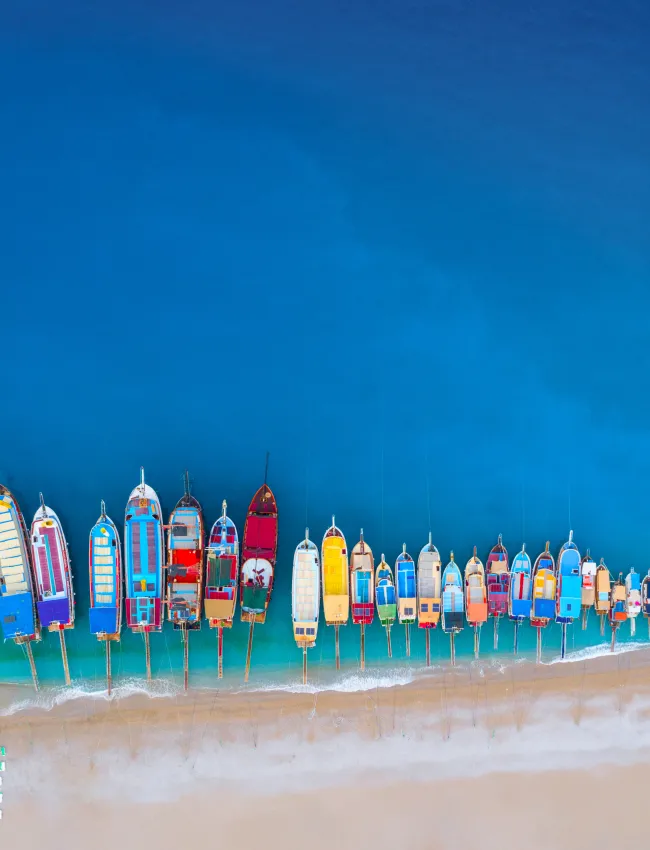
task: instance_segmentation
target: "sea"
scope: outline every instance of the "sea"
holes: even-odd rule
[[[555,556],[572,529],[580,551],[605,560],[613,575],[650,569],[650,408],[647,318],[650,301],[650,119],[649,6],[641,0],[467,3],[460,0],[363,0],[297,4],[292,0],[83,2],[33,0],[0,9],[0,77],[4,79],[0,167],[0,312],[2,367],[0,398],[0,480],[14,491],[29,522],[42,494],[62,520],[72,557],[77,617],[67,641],[73,686],[65,691],[57,638],[49,634],[33,648],[45,706],[72,695],[104,693],[104,650],[88,629],[88,535],[103,499],[118,525],[142,464],[168,515],[181,494],[185,468],[210,527],[225,500],[241,534],[248,502],[263,480],[266,452],[270,453],[268,479],[280,506],[280,544],[274,591],[266,624],[255,630],[250,682],[242,682],[248,627],[238,622],[224,638],[224,680],[216,680],[217,636],[206,627],[190,637],[191,686],[234,689],[301,687],[302,658],[292,639],[290,594],[293,551],[307,528],[319,542],[334,514],[351,547],[363,532],[374,553],[393,563],[404,542],[414,559],[431,534],[445,564],[452,549],[462,567],[476,545],[483,561],[501,533],[512,559],[524,542],[533,559],[549,540]],[[412,628],[411,657],[406,658],[404,627],[393,627],[393,659],[377,622],[367,631],[365,672],[359,665],[359,629],[350,625],[341,632],[342,670],[334,669],[334,635],[323,623],[309,659],[310,687],[361,689],[410,681],[424,669],[424,633]],[[160,696],[182,688],[182,644],[168,623],[151,641],[154,682],[145,684],[143,638],[126,633],[112,655],[116,696],[144,689]],[[512,624],[501,621],[496,652],[490,623],[483,629],[479,663],[468,628],[455,641],[458,664],[514,664]],[[610,651],[593,612],[586,627],[569,627],[569,658]],[[29,684],[29,669],[20,647],[0,645],[0,682]],[[543,632],[543,661],[558,659],[561,629],[553,624]],[[449,664],[449,639],[436,630],[430,644],[433,665]],[[619,629],[618,645],[647,643],[647,624],[640,618],[636,636]],[[535,657],[535,632],[520,629],[520,656]]]

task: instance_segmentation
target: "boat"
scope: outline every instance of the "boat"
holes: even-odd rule
[[[209,537],[206,553],[206,582],[204,608],[205,616],[211,629],[217,628],[218,656],[218,678],[223,678],[223,628],[232,628],[237,599],[237,591],[239,579],[239,539],[235,524],[227,515],[227,501],[222,501],[222,514],[212,527]]]
[[[608,568],[602,558],[596,571],[596,587],[594,607],[600,619],[600,634],[604,636],[604,631],[605,619],[609,614],[611,606],[611,576]]]
[[[150,633],[162,632],[162,610],[164,595],[164,545],[162,511],[159,499],[155,490],[145,482],[144,467],[140,468],[140,483],[131,491],[125,511],[124,557],[126,626],[134,633],[143,634],[147,680],[151,680]]]
[[[118,529],[107,514],[104,501],[102,501],[99,518],[90,531],[89,540],[90,632],[105,644],[107,690],[109,697],[112,691],[111,658],[111,644],[120,640],[122,620],[122,604],[123,594],[121,549]]]
[[[417,564],[417,596],[418,626],[425,630],[426,656],[426,666],[430,666],[430,631],[436,627],[440,619],[441,611],[442,567],[438,549],[433,545],[431,532],[429,532],[429,541],[420,551]]]
[[[406,544],[402,544],[404,548],[396,560],[395,568],[397,609],[398,621],[405,626],[406,642],[406,655],[410,658],[410,625],[416,622],[417,596],[415,569],[415,564],[411,556],[406,551]]]
[[[460,569],[454,559],[453,550],[450,554],[450,559],[442,575],[442,604],[441,623],[443,631],[450,635],[450,646],[451,664],[455,665],[455,635],[464,628],[464,604],[463,583]]]
[[[360,650],[360,664],[361,670],[365,670],[365,627],[371,625],[374,617],[374,562],[372,550],[364,540],[362,528],[359,542],[354,546],[350,555],[350,585],[352,616],[352,623],[360,626],[361,635]]]
[[[641,600],[641,583],[639,575],[632,566],[625,580],[626,594],[626,609],[630,626],[631,635],[634,636],[636,628],[636,619],[641,610],[642,605]]]
[[[382,627],[386,630],[388,658],[392,658],[392,651],[390,630],[397,616],[396,593],[392,568],[386,563],[383,552],[375,576],[375,598],[378,618]]]
[[[326,625],[335,627],[335,648],[336,670],[340,669],[339,627],[347,624],[349,617],[349,582],[348,555],[345,537],[342,532],[336,525],[334,516],[332,516],[332,524],[325,534],[322,542],[321,555],[323,606]]]
[[[75,610],[75,601],[72,583],[72,576],[67,542],[58,516],[52,509],[45,505],[43,494],[39,493],[40,505],[34,516],[31,527],[31,542],[32,560],[34,567],[38,619],[42,628],[59,634],[60,645],[66,685],[71,683],[65,638],[65,631],[74,628]]]
[[[189,632],[200,629],[203,581],[204,526],[201,505],[190,492],[189,474],[186,470],[184,478],[184,493],[171,513],[167,534],[166,595],[168,618],[175,630],[180,630],[182,638],[184,654],[184,688],[187,692],[189,681]]]
[[[641,584],[641,592],[642,612],[648,623],[649,639],[650,637],[650,569],[644,578]]]
[[[583,558],[580,565],[581,585],[582,627],[583,631],[586,629],[589,610],[595,605],[596,595],[596,580],[597,566],[590,555],[589,549]]]
[[[508,599],[508,614],[510,619],[514,624],[514,653],[518,653],[518,630],[520,625],[531,616],[532,604],[532,567],[531,560],[525,549],[525,543],[520,551],[514,558],[511,567],[511,574]]]
[[[318,547],[309,538],[309,530],[307,527],[304,540],[296,548],[293,561],[292,586],[292,617],[294,638],[298,647],[303,653],[303,684],[307,684],[307,649],[315,646],[317,635],[320,606],[320,568]]]
[[[240,578],[240,621],[249,623],[249,632],[245,673],[245,682],[249,677],[254,625],[265,623],[268,606],[272,595],[278,543],[278,510],[275,496],[266,482],[266,473],[264,484],[258,489],[250,502],[245,523],[242,548],[243,554]]]
[[[467,623],[474,629],[474,652],[475,658],[479,658],[480,627],[488,620],[488,609],[485,579],[485,569],[483,564],[477,556],[477,549],[475,545],[472,556],[468,561],[465,568],[465,607]]]
[[[488,614],[494,618],[494,650],[498,649],[498,626],[500,617],[507,614],[510,578],[508,556],[507,550],[502,543],[502,537],[500,533],[497,544],[490,551],[486,565],[486,576],[488,607]]]
[[[581,589],[582,585],[581,570],[581,556],[573,540],[573,531],[570,532],[568,541],[562,547],[558,556],[557,567],[556,616],[556,620],[562,627],[561,658],[565,658],[566,650],[566,626],[579,616],[581,609]]]
[[[27,530],[23,515],[15,498],[9,489],[0,484],[0,622],[4,639],[11,640],[26,651],[35,690],[39,689],[37,674],[32,651],[32,643],[40,640],[40,627],[36,614],[34,584],[30,561]]]
[[[546,627],[555,614],[557,581],[554,558],[550,552],[550,542],[547,541],[545,550],[536,558],[533,570],[533,581],[531,619],[531,626],[537,629],[537,663],[541,663],[541,629]]]
[[[614,651],[616,640],[616,633],[619,626],[627,620],[626,591],[622,573],[620,573],[618,580],[613,583],[610,596],[610,610],[609,614],[610,624],[612,630],[611,651]]]

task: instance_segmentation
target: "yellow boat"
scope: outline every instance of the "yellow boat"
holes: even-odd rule
[[[336,651],[336,668],[340,669],[339,637],[338,632],[339,626],[347,624],[349,617],[349,577],[347,545],[343,533],[335,526],[335,518],[333,515],[331,527],[326,531],[323,540],[321,554],[322,574],[323,606],[326,625],[335,627]]]

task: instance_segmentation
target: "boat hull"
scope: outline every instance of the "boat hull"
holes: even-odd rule
[[[243,560],[240,577],[240,592],[241,620],[245,622],[264,623],[273,588],[275,566],[277,557],[278,523],[277,505],[271,489],[265,483],[256,493],[249,506],[244,531],[242,552]]]
[[[163,528],[161,506],[156,492],[147,484],[135,488],[130,495],[125,514],[124,564],[126,625],[135,633],[162,631],[162,601],[164,594],[164,578],[163,574],[164,552]]]
[[[18,504],[10,491],[6,488],[0,485],[0,623],[4,638],[18,641],[37,640],[41,637],[37,619],[34,592],[34,581],[31,569],[27,539],[27,531],[22,513]]]
[[[118,530],[110,517],[105,516],[100,518],[90,531],[89,546],[90,610],[89,615],[91,633],[101,640],[119,640],[122,616],[122,571],[120,541]]]
[[[417,604],[418,626],[425,629],[436,628],[440,620],[442,603],[441,592],[442,567],[438,550],[430,543],[422,549],[418,558],[417,569]]]
[[[31,545],[36,581],[37,611],[41,627],[53,631],[72,628],[74,624],[74,600],[68,548],[59,518],[53,510],[46,506],[37,510],[31,528]]]
[[[195,630],[200,629],[202,602],[204,530],[201,506],[196,499],[187,493],[179,502],[170,517],[167,546],[168,558],[166,573],[168,618],[176,629],[185,628]]]
[[[323,602],[324,616],[327,625],[344,625],[348,624],[350,603],[349,594],[349,576],[347,546],[345,539],[338,528],[330,528],[326,533],[322,543],[321,556]]]
[[[292,578],[292,618],[294,639],[300,648],[304,647],[309,648],[314,646],[317,635],[320,607],[320,566],[317,546],[311,541],[306,540],[299,544],[294,554]]]
[[[237,603],[237,589],[239,581],[239,540],[237,530],[231,519],[224,514],[214,524],[211,531],[206,554],[206,582],[204,608],[205,616],[209,623],[210,628],[231,628]]]

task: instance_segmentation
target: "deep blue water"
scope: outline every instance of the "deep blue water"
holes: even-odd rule
[[[3,81],[0,180],[2,363],[0,474],[32,517],[40,489],[64,522],[74,563],[79,621],[69,640],[73,676],[103,674],[102,651],[87,634],[87,536],[103,498],[118,523],[142,463],[168,511],[182,492],[181,474],[187,466],[210,525],[224,497],[240,529],[249,499],[262,481],[265,451],[271,451],[270,482],[281,506],[280,559],[269,621],[256,635],[254,663],[299,668],[289,619],[291,558],[307,523],[318,541],[334,513],[352,545],[361,525],[373,550],[393,561],[405,540],[414,557],[431,529],[445,562],[452,547],[463,565],[475,543],[484,559],[500,531],[513,556],[524,540],[535,555],[549,538],[555,554],[572,526],[579,547],[618,570],[650,568],[650,476],[648,312],[650,307],[650,12],[646,2],[401,2],[390,0],[298,4],[289,0],[162,2],[35,2],[0,5],[0,77]],[[158,673],[180,666],[180,643],[169,633],[151,640]],[[239,676],[247,635],[240,625],[226,641],[226,671]],[[57,646],[49,636],[35,651],[45,680],[60,677]],[[0,680],[25,675],[18,648],[0,647]],[[204,631],[195,642],[193,662],[206,667],[214,661],[213,635]],[[124,672],[140,669],[139,639],[126,636],[122,649]],[[353,669],[359,636],[350,626],[343,641],[344,664]],[[330,661],[333,637],[322,628],[315,658]],[[378,660],[385,646],[377,627],[368,650]],[[599,640],[592,630],[572,637],[575,646]],[[436,637],[433,657],[447,658],[446,640]],[[423,659],[423,639],[417,635],[413,654]],[[472,651],[468,633],[458,651]]]

